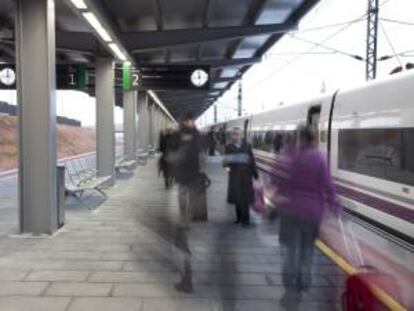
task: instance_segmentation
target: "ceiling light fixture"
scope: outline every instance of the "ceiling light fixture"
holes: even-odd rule
[[[112,38],[111,37],[107,31],[102,25],[93,13],[89,12],[84,12],[86,13],[82,13],[82,14],[84,17],[95,30],[102,39],[103,41],[108,42],[112,42]]]
[[[76,8],[81,10],[85,10],[87,9],[87,5],[85,4],[84,0],[71,0],[71,1]]]
[[[108,45],[109,47],[121,61],[127,61],[127,59],[125,55],[118,46],[118,45],[114,43],[111,43]]]

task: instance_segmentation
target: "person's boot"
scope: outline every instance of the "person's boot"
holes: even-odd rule
[[[193,288],[192,281],[191,272],[190,274],[186,272],[184,276],[183,276],[181,281],[179,283],[175,284],[175,289],[180,292],[187,293],[191,293],[193,292]]]

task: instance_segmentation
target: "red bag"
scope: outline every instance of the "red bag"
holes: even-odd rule
[[[368,285],[367,279],[371,273],[369,272],[359,272],[349,276],[346,280],[345,287],[345,291],[342,297],[343,311],[372,311],[377,310],[376,305],[376,299],[373,294]]]
[[[259,182],[255,182],[253,185],[254,191],[254,199],[253,210],[258,213],[262,213],[261,214],[265,213],[265,206],[264,193],[264,189],[263,185]]]

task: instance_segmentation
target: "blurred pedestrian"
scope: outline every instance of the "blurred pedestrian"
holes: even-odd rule
[[[215,128],[211,128],[208,133],[207,136],[208,154],[209,156],[213,156],[215,155],[216,147],[216,135],[214,129]]]
[[[280,226],[279,237],[281,245],[284,249],[283,260],[283,283],[287,288],[293,287],[299,290],[306,290],[311,284],[311,270],[314,248],[314,243],[318,233],[325,207],[331,207],[334,211],[338,208],[334,188],[326,158],[318,149],[311,128],[307,126],[299,126],[297,132],[297,142],[295,146],[291,140],[280,152],[285,159],[283,173],[279,176],[284,176],[282,181],[278,183],[278,206],[280,218]]]
[[[167,161],[168,155],[172,148],[173,130],[168,128],[160,133],[159,146],[159,150],[161,153],[159,160],[159,173],[163,175],[165,187],[167,189],[171,187],[173,182],[173,175],[172,168],[169,162]]]
[[[228,193],[227,197],[228,203],[235,205],[236,217],[235,223],[242,223],[242,225],[247,226],[250,222],[250,218],[249,205],[254,201],[253,178],[258,179],[258,174],[257,169],[251,146],[242,136],[242,132],[240,128],[233,128],[231,135],[231,143],[225,147],[225,156],[223,162],[224,166],[229,169],[228,189]]]
[[[168,160],[173,166],[175,180],[179,187],[179,194],[178,196],[181,220],[181,224],[184,228],[188,228],[191,214],[191,191],[193,191],[192,185],[195,184],[200,175],[200,166],[199,162],[200,146],[200,135],[196,127],[192,115],[188,114],[181,119],[179,130],[174,136],[173,148],[169,153]]]

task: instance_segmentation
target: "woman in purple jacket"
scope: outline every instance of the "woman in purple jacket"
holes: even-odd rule
[[[286,249],[283,260],[283,282],[285,286],[290,287],[294,286],[299,290],[305,290],[311,285],[311,268],[314,246],[325,207],[336,208],[335,191],[325,156],[318,150],[312,130],[305,126],[299,126],[297,132],[298,143],[288,145],[282,153],[285,159],[284,178],[278,182],[278,193],[283,199],[279,200],[280,220],[280,226],[279,237],[281,245]]]

